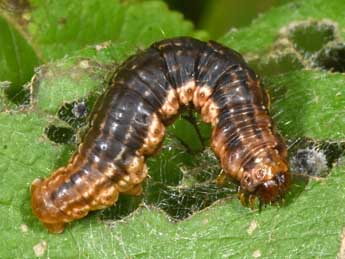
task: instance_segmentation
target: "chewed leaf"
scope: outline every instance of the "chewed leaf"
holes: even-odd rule
[[[210,202],[224,196],[230,189],[215,190],[211,181],[219,171],[218,162],[207,154],[200,154],[199,160],[191,155],[185,155],[185,151],[178,141],[169,139],[160,157],[154,157],[150,162],[152,177],[146,190],[146,201],[125,197],[121,203],[122,209],[95,213],[76,223],[60,236],[47,234],[31,213],[29,187],[33,179],[47,176],[56,168],[66,163],[76,147],[69,144],[58,144],[48,138],[44,130],[51,125],[62,125],[70,129],[78,128],[66,121],[56,123],[62,108],[84,99],[88,100],[101,92],[114,63],[119,64],[130,55],[153,41],[176,35],[196,35],[191,25],[178,14],[167,10],[163,3],[156,1],[85,1],[86,10],[79,1],[53,1],[31,0],[10,2],[30,2],[23,24],[34,41],[41,58],[45,60],[67,57],[44,65],[41,80],[34,92],[35,106],[14,112],[8,109],[0,88],[0,191],[0,258],[78,258],[249,258],[253,257],[272,258],[336,258],[341,248],[342,230],[345,224],[345,176],[344,155],[332,159],[332,168],[325,178],[305,181],[295,181],[282,206],[268,206],[259,211],[253,211],[242,206],[233,195],[208,207]],[[344,74],[316,70],[320,68],[343,72],[343,47],[341,43],[333,44],[326,43],[315,58],[317,68],[313,71],[300,71],[304,64],[295,52],[284,52],[278,73],[262,73],[272,98],[272,111],[279,130],[287,137],[295,138],[308,137],[320,142],[337,143],[344,140]],[[329,19],[336,25],[336,39],[342,42],[345,24],[342,1],[311,0],[294,2],[278,8],[274,8],[261,16],[250,26],[227,34],[220,41],[250,57],[269,52],[279,37],[281,29],[296,21]],[[190,217],[176,223],[171,223],[168,215],[155,207],[167,210],[169,214],[181,218]],[[20,76],[13,72],[21,67],[16,65],[9,69],[14,79],[0,79],[14,81]],[[37,63],[26,61],[25,71],[33,68]],[[0,76],[5,70],[0,58]],[[82,60],[91,60],[89,70]],[[36,55],[30,47],[33,59],[37,61]],[[269,62],[268,71],[276,62]],[[208,196],[206,185],[212,189]],[[28,55],[25,50],[18,54]],[[289,64],[295,65],[293,69],[288,68]],[[0,87],[9,85],[1,82]],[[198,138],[197,133],[189,135]],[[88,44],[95,46],[83,48]],[[296,168],[301,164],[299,159]]]
[[[282,29],[290,24],[293,24],[302,20],[314,19],[319,20],[325,19],[335,22],[338,26],[343,27],[345,24],[345,18],[341,14],[340,2],[336,0],[327,1],[319,0],[314,0],[312,1],[306,1],[292,2],[278,8],[272,8],[270,11],[254,20],[250,26],[237,31],[230,31],[221,38],[221,42],[225,43],[241,52],[256,54],[262,53],[268,50],[273,44]],[[310,43],[308,44],[313,44],[316,42]],[[307,34],[303,36],[309,36]]]

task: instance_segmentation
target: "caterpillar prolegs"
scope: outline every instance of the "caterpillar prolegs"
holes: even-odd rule
[[[267,108],[268,99],[256,75],[248,66],[240,54],[213,41],[204,42],[188,37],[180,37],[165,40],[152,44],[149,48],[131,57],[119,67],[111,80],[111,84],[97,102],[90,117],[90,127],[74,155],[66,166],[59,169],[46,179],[36,179],[31,185],[31,200],[33,212],[50,232],[62,232],[66,223],[86,216],[89,211],[101,209],[113,205],[117,200],[120,193],[137,195],[141,193],[141,184],[149,172],[144,160],[159,149],[164,137],[165,129],[177,115],[181,107],[191,105],[201,113],[202,120],[212,124],[211,146],[219,159],[225,175],[239,183],[242,202],[256,196],[264,203],[276,201],[286,192],[290,183],[290,175],[288,171],[286,146],[275,130]]]

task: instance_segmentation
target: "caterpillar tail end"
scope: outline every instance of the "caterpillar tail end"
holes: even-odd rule
[[[31,205],[33,214],[37,217],[50,233],[62,233],[65,227],[65,223],[63,220],[59,220],[64,217],[62,216],[60,211],[57,210],[55,206],[52,205],[43,189],[44,189],[43,179],[35,179],[31,185]]]

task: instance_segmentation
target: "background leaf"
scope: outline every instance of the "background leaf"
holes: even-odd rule
[[[47,60],[59,58],[81,48],[81,47],[110,40],[122,42],[133,43],[138,47],[146,46],[157,39],[179,35],[191,35],[193,27],[191,23],[184,20],[181,14],[169,11],[164,3],[159,1],[133,2],[128,3],[117,0],[102,1],[98,0],[84,1],[81,9],[80,2],[64,0],[47,2],[43,0],[31,0],[31,19],[27,26],[28,32],[33,37],[33,42],[40,50],[42,59]]]
[[[7,81],[10,83],[8,87],[12,85],[12,87],[6,89],[8,95],[12,97],[11,99],[15,102],[19,102],[22,100],[21,91],[21,86],[28,81],[29,81],[33,74],[35,68],[39,63],[39,62],[35,53],[31,47],[21,35],[17,32],[15,28],[11,27],[5,19],[0,16],[0,32],[1,30],[0,39],[0,81]]]
[[[249,258],[253,257],[268,258],[334,258],[339,251],[344,219],[345,182],[343,157],[335,163],[326,163],[332,172],[325,178],[295,177],[284,206],[268,206],[259,211],[244,208],[237,200],[234,185],[216,188],[213,180],[221,168],[209,149],[200,150],[210,129],[204,125],[184,120],[179,120],[169,132],[161,155],[150,159],[150,175],[142,198],[122,197],[116,207],[93,213],[84,219],[71,224],[62,235],[49,235],[31,212],[29,201],[29,186],[33,179],[46,176],[59,166],[64,165],[75,148],[73,139],[62,144],[55,143],[64,138],[62,129],[71,131],[76,138],[97,95],[102,91],[115,66],[132,54],[156,40],[177,35],[197,35],[206,38],[206,33],[194,31],[190,23],[183,20],[181,15],[167,10],[164,4],[156,1],[137,2],[101,1],[88,1],[83,5],[74,1],[30,1],[23,12],[26,23],[5,23],[14,31],[18,30],[32,53],[39,53],[41,61],[52,60],[36,70],[33,80],[24,89],[30,86],[33,103],[5,110],[0,113],[0,218],[0,258],[165,258]],[[340,15],[341,3],[335,0],[324,3],[318,0],[301,1],[273,9],[253,22],[250,26],[222,37],[222,42],[245,53],[253,66],[259,71],[272,96],[272,111],[279,128],[289,142],[306,137],[318,143],[324,141],[341,146],[344,142],[343,117],[344,75],[340,73],[341,61],[337,63],[343,40],[344,17]],[[331,27],[331,37],[323,36],[317,48],[310,48],[293,36],[301,32],[302,38],[314,27],[318,33],[326,31]],[[50,125],[56,127],[55,134],[46,134]],[[321,156],[328,154],[320,147],[314,151]],[[76,106],[86,108],[85,114],[75,111]],[[227,196],[211,206],[211,202]],[[335,61],[331,67],[325,65]],[[187,128],[188,134],[181,134]],[[10,14],[6,13],[6,22]],[[277,68],[273,73],[270,68]]]

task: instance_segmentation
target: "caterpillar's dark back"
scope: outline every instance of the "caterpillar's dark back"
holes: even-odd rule
[[[287,166],[285,145],[275,131],[267,109],[267,96],[261,87],[257,76],[247,65],[240,54],[215,42],[203,42],[189,37],[182,37],[160,41],[138,54],[133,56],[120,66],[113,78],[110,86],[100,98],[94,108],[90,122],[90,127],[78,149],[66,167],[60,168],[52,175],[44,180],[35,179],[31,187],[33,213],[53,232],[61,232],[64,228],[64,224],[85,216],[89,211],[108,207],[115,203],[120,193],[141,194],[141,183],[147,176],[146,157],[156,152],[163,141],[165,128],[176,116],[182,106],[193,105],[201,114],[203,121],[211,123],[213,128],[211,142],[211,146],[220,160],[225,175],[240,183],[241,199],[244,203],[257,195],[262,202],[271,202],[281,197],[288,187],[290,177]]]

